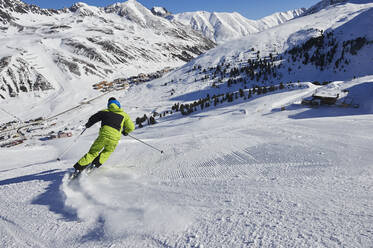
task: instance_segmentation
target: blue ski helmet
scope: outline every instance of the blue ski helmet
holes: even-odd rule
[[[115,99],[117,98],[112,97],[110,98],[109,98],[107,106],[109,109],[110,104],[114,103],[115,104],[120,108],[121,108],[121,105],[119,101],[117,100]]]

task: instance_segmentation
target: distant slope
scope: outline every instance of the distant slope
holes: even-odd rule
[[[206,73],[196,78],[203,78],[204,84],[213,84],[226,83],[229,75],[235,79],[242,79],[253,84],[264,85],[277,84],[281,82],[308,81],[348,80],[357,77],[373,74],[371,65],[373,58],[373,29],[369,28],[373,17],[373,3],[360,4],[356,3],[346,3],[333,6],[317,13],[297,18],[276,27],[233,41],[223,44],[201,56],[181,69],[180,74],[191,71],[196,68],[206,69]]]
[[[351,3],[354,4],[363,4],[372,3],[373,1],[371,0],[323,0],[318,3],[312,6],[303,13],[302,15],[308,15],[316,13],[320,11],[339,4]]]
[[[68,9],[58,10],[45,10],[33,5],[29,5],[17,0],[0,0],[0,44],[2,48],[0,52],[0,99],[26,94],[35,90],[60,89],[78,85],[73,82],[91,82],[85,86],[88,90],[92,84],[102,80],[111,80],[117,77],[126,77],[145,72],[156,71],[165,67],[173,67],[181,65],[215,46],[215,44],[199,33],[186,26],[155,15],[149,10],[134,0],[115,4],[102,8],[80,3],[75,4]],[[36,79],[43,78],[42,82]]]
[[[189,12],[177,14],[167,17],[169,18],[182,23],[186,25],[190,25],[195,30],[201,31],[205,36],[219,44],[251,34],[256,33],[283,23],[300,15],[306,10],[304,9],[298,9],[286,12],[279,12],[263,18],[259,20],[251,20],[244,17],[240,14],[236,12],[232,13],[225,13],[200,11],[196,12]]]
[[[263,18],[259,19],[257,22],[262,25],[263,29],[263,30],[272,27],[279,25],[295,18],[301,15],[307,9],[302,8],[300,9],[292,10],[285,12],[278,12]]]
[[[321,10],[333,5],[338,4],[345,3],[349,1],[347,0],[322,0],[322,1],[318,3],[313,6],[312,6],[303,13],[303,15],[306,15],[313,14]]]

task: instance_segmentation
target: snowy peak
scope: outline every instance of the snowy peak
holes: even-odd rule
[[[61,11],[50,9],[42,9],[39,7],[35,5],[30,5],[23,2],[19,0],[0,0],[0,23],[6,24],[17,19],[14,14],[25,14],[30,13],[49,16],[53,14],[59,13]]]
[[[76,3],[69,8],[70,11],[78,14],[82,16],[91,16],[99,13],[100,11],[100,9],[98,7],[90,6],[88,4],[81,2],[77,2],[79,3]]]
[[[303,14],[306,10],[305,8],[302,8],[298,9],[292,10],[285,12],[278,12],[271,15],[258,20],[258,22],[263,24],[264,26],[271,27],[279,25],[285,22],[295,18]]]
[[[136,1],[134,0],[129,0],[125,2],[118,2],[108,6],[105,9],[110,13],[115,12],[122,16],[125,16],[126,12],[133,11],[131,12],[135,12],[138,14],[145,14],[150,11],[145,7]]]
[[[28,7],[29,6],[25,3],[21,1],[17,0],[0,0],[0,7],[3,9],[5,9],[16,12],[20,12],[24,10],[24,9]]]
[[[131,21],[133,21],[141,25],[142,26],[148,26],[152,21],[155,17],[150,10],[145,7],[136,1],[134,0],[129,0],[129,1],[121,3],[116,3],[105,8],[106,13],[115,13],[122,17],[124,17]]]
[[[276,13],[272,15],[256,21],[248,19],[236,12],[231,13],[215,12],[210,13],[205,11],[189,12],[177,14],[171,17],[174,20],[182,23],[185,25],[190,25],[193,29],[201,32],[208,38],[220,44],[221,44],[230,40],[241,38],[248,35],[259,32],[272,27],[276,26],[301,15],[306,9],[298,9],[292,11]]]
[[[6,11],[25,14],[31,12],[37,14],[44,14],[49,15],[53,13],[58,13],[58,11],[57,10],[49,9],[42,9],[39,7],[35,5],[30,5],[23,2],[19,0],[0,0],[0,8],[2,11]]]
[[[256,84],[286,81],[291,82],[301,81],[306,82],[318,81],[322,82],[340,80],[349,80],[354,78],[373,74],[371,65],[373,44],[373,31],[370,27],[373,14],[373,3],[363,4],[355,4],[348,2],[318,12],[312,15],[303,16],[283,24],[238,40],[227,42],[199,57],[191,63],[190,67],[208,68],[228,63],[232,68],[232,75],[243,78]],[[186,67],[186,71],[191,69]]]

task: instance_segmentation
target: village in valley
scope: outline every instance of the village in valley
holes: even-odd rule
[[[129,89],[130,85],[134,85],[151,81],[155,79],[160,78],[165,74],[171,71],[171,70],[170,66],[159,71],[152,73],[147,74],[143,73],[140,73],[139,75],[127,78],[118,78],[114,80],[111,82],[106,81],[102,81],[93,85],[93,89],[98,90],[99,90],[104,93],[109,91],[118,90],[124,90]]]
[[[8,148],[22,144],[27,140],[32,139],[37,139],[41,141],[46,141],[54,139],[68,138],[73,136],[73,132],[69,128],[57,126],[57,124],[54,117],[50,118],[39,117],[35,119],[31,119],[24,122],[20,120],[7,122],[8,123],[0,123],[0,148]],[[161,77],[172,70],[168,67],[156,72],[147,74],[143,73],[127,78],[118,78],[110,82],[106,81],[102,81],[93,85],[93,89],[98,90],[103,93],[97,97],[86,102],[87,103],[103,96],[110,92],[114,91],[127,90],[132,85],[148,82]],[[64,114],[80,107],[77,106],[61,114]],[[55,117],[60,116],[58,113]]]
[[[146,113],[142,116],[135,118],[138,128],[156,124],[158,119],[180,111],[181,115],[187,115],[197,111],[203,111],[210,107],[226,102],[231,104],[236,99],[241,98],[248,101],[252,96],[264,95],[278,90],[308,87],[306,82],[311,80],[303,80],[303,83],[291,81],[283,82],[285,78],[291,79],[301,75],[298,71],[301,65],[309,65],[322,71],[328,68],[335,74],[346,72],[346,67],[351,63],[351,59],[362,49],[373,44],[372,40],[361,37],[343,42],[337,41],[334,32],[327,32],[317,29],[312,29],[317,35],[300,44],[280,53],[273,51],[266,53],[257,49],[252,48],[244,53],[231,57],[232,61],[225,57],[222,62],[215,66],[205,68],[196,64],[191,70],[184,72],[188,77],[210,88],[210,93],[204,98],[191,102],[177,103],[169,108],[158,112]],[[36,120],[30,120],[26,122],[16,121],[0,124],[0,147],[9,147],[21,144],[26,140],[35,137],[42,141],[58,138],[71,137],[72,133],[67,132],[63,126],[61,130],[55,128],[56,123],[49,123],[53,118],[40,118]],[[338,86],[329,91],[327,86],[332,81],[310,81],[313,85],[317,86],[313,94],[300,100],[301,104],[312,107],[327,106],[334,106],[359,108],[359,104],[354,102],[353,97],[349,95],[348,89],[337,90]],[[72,111],[109,93],[115,91],[127,90],[131,87],[158,79],[174,70],[170,66],[152,73],[141,73],[136,76],[117,78],[111,81],[101,81],[92,85],[93,89],[99,91],[100,95],[60,114],[56,116]],[[182,79],[175,78],[162,86],[182,81]],[[176,92],[173,87],[170,91],[171,98]],[[287,106],[282,106],[280,110],[285,110]],[[44,132],[49,129],[49,133],[41,133],[41,129]]]
[[[308,87],[306,83],[294,83],[292,82],[275,84],[269,82],[261,86],[257,84],[247,83],[250,78],[259,81],[264,79],[269,80],[271,76],[267,75],[264,69],[268,67],[266,60],[258,59],[257,61],[248,59],[248,66],[241,66],[241,68],[231,67],[230,63],[223,63],[217,67],[203,68],[200,66],[196,66],[187,74],[193,74],[200,78],[201,82],[209,82],[212,91],[219,89],[225,91],[219,94],[209,95],[196,101],[190,102],[178,103],[159,113],[155,112],[149,113],[134,119],[138,129],[148,125],[153,125],[157,123],[157,120],[169,115],[175,114],[179,112],[183,115],[187,115],[197,111],[200,112],[223,103],[232,104],[235,100],[240,99],[244,101],[279,90],[290,90]],[[40,118],[24,121],[26,122],[16,121],[0,124],[0,148],[7,148],[18,145],[29,139],[37,139],[41,141],[46,141],[54,139],[73,137],[73,132],[67,128],[63,127],[57,127],[52,118]],[[143,73],[127,78],[118,78],[111,81],[103,81],[93,84],[93,89],[101,92],[101,95],[85,102],[88,103],[105,95],[113,91],[129,90],[129,87],[155,80],[172,71],[170,66],[159,71],[147,74]],[[353,98],[348,95],[349,91],[345,89],[337,92],[335,89],[329,90],[323,87],[322,90],[316,89],[312,95],[301,99],[300,103],[305,106],[314,107],[326,106],[351,107],[358,108],[359,104],[354,104]],[[312,84],[319,87],[329,85],[329,81],[322,82],[314,81]],[[81,104],[69,110],[65,111],[61,114],[80,108]],[[287,106],[281,106],[281,111],[286,110]],[[176,92],[173,88],[170,92],[171,96]],[[272,60],[272,67],[274,58],[270,56]],[[174,79],[169,83],[175,83]],[[276,77],[276,72],[272,72]]]
[[[145,126],[157,124],[157,120],[172,114],[180,113],[183,115],[188,115],[194,112],[200,112],[223,103],[232,104],[235,100],[240,99],[244,101],[279,90],[291,90],[308,87],[306,83],[294,82],[282,83],[274,83],[283,76],[277,71],[281,68],[281,64],[276,65],[276,61],[283,59],[280,55],[274,56],[271,54],[263,59],[259,57],[260,51],[256,51],[252,48],[251,52],[257,57],[254,59],[248,59],[247,62],[241,61],[239,67],[233,67],[229,62],[223,62],[215,67],[203,68],[200,66],[195,66],[187,74],[194,75],[196,81],[201,81],[210,86],[212,92],[220,91],[222,93],[210,95],[193,102],[176,103],[168,109],[164,110],[160,113],[156,112],[148,113],[134,119],[138,129]],[[73,132],[67,128],[61,126],[56,128],[56,124],[52,118],[41,118],[25,121],[27,122],[15,121],[5,123],[0,125],[0,148],[7,148],[18,145],[29,139],[38,139],[41,141],[46,141],[59,138],[67,138],[73,136]],[[326,106],[351,107],[357,108],[360,106],[353,102],[353,98],[349,94],[348,90],[344,89],[339,91],[334,88],[331,90],[321,86],[326,86],[332,82],[328,81],[321,82],[313,81],[312,84],[316,87],[314,93],[310,96],[304,98],[298,103],[305,106],[314,107]],[[108,93],[115,91],[127,90],[131,87],[157,79],[172,71],[172,68],[167,67],[163,69],[149,74],[142,73],[128,78],[117,78],[111,81],[101,81],[92,85],[93,89],[102,92],[100,95],[83,103],[88,104],[92,101],[102,97]],[[74,110],[83,105],[82,104],[56,115],[57,116]],[[171,97],[175,92],[175,88],[170,91]],[[281,111],[286,110],[287,106],[281,106]],[[175,83],[179,80],[175,79],[168,83]],[[247,83],[252,80],[259,82],[257,83]]]

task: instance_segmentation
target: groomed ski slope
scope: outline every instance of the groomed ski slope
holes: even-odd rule
[[[91,174],[69,184],[65,174],[87,150],[97,135],[98,125],[94,126],[83,135],[60,163],[55,159],[74,140],[66,139],[43,142],[34,140],[15,148],[1,150],[0,191],[0,243],[2,247],[272,247],[370,247],[373,243],[373,174],[371,149],[373,142],[372,127],[373,121],[371,96],[373,77],[366,77],[347,82],[337,82],[327,86],[323,90],[350,88],[352,94],[356,93],[361,107],[357,109],[332,107],[308,108],[299,104],[301,97],[309,95],[316,90],[315,86],[255,97],[248,101],[238,101],[184,117],[176,115],[167,117],[156,125],[136,130],[133,135],[165,151],[163,155],[129,138],[123,138],[116,151],[105,165]],[[133,118],[143,112],[170,107],[169,92],[162,86],[163,80],[131,88],[128,92],[115,95]],[[79,121],[105,106],[106,99],[101,99],[85,109],[68,115],[72,125],[79,125]],[[286,106],[286,111],[279,111],[279,106]]]

